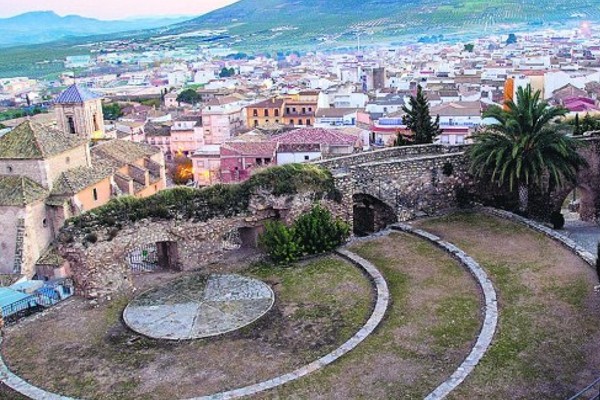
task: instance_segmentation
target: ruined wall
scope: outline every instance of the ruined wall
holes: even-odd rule
[[[290,224],[300,215],[310,210],[316,201],[331,211],[333,215],[343,217],[351,214],[352,203],[339,203],[329,199],[319,198],[313,193],[304,193],[291,196],[274,196],[267,192],[254,194],[251,198],[248,213],[228,218],[214,218],[204,222],[173,220],[144,220],[129,224],[115,232],[106,226],[91,230],[98,240],[93,244],[85,238],[88,233],[82,231],[73,237],[63,238],[58,247],[59,254],[70,262],[75,284],[80,293],[90,298],[105,297],[117,292],[133,289],[132,276],[127,263],[127,257],[130,252],[145,245],[162,241],[177,242],[178,262],[181,268],[185,270],[200,268],[204,265],[221,260],[227,251],[225,240],[227,234],[240,228],[261,227],[267,220],[280,219]]]

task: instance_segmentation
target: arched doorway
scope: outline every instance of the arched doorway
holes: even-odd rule
[[[135,273],[152,272],[160,270],[181,270],[179,262],[178,243],[173,241],[162,241],[160,242],[150,243],[136,248],[127,253],[126,260],[131,271]]]
[[[562,193],[561,212],[567,222],[572,221],[583,221],[592,222],[596,220],[598,214],[596,197],[594,196],[594,192],[584,185],[580,185],[575,187],[566,194]]]
[[[354,233],[358,236],[366,236],[384,229],[388,226],[398,221],[396,213],[394,209],[382,201],[368,194],[355,194],[353,197],[353,207]]]

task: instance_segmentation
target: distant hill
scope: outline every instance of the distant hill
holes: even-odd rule
[[[571,21],[600,20],[600,0],[580,0],[575,2],[571,0],[242,0],[231,5],[177,25],[169,27],[169,32],[176,33],[208,28],[226,28],[229,34],[237,37],[236,43],[241,47],[245,46],[254,49],[267,48],[271,49],[307,45],[317,43],[334,45],[356,40],[356,34],[362,35],[365,40],[374,41],[385,39],[392,41],[399,36],[417,35],[477,33],[505,31],[518,26],[529,25],[540,26],[550,24],[563,24]]]
[[[150,29],[180,22],[186,18],[161,18],[115,21],[106,21],[72,15],[62,17],[51,11],[43,11],[26,13],[9,18],[0,19],[0,47],[44,43],[63,39],[69,37],[80,37],[101,34],[106,34],[137,30]]]
[[[53,75],[62,69],[61,62],[65,56],[89,52],[88,48],[80,45],[118,39],[134,39],[142,41],[152,38],[153,43],[194,48],[200,44],[219,45],[244,52],[267,52],[297,50],[323,50],[355,47],[359,37],[362,45],[385,43],[394,44],[420,41],[425,42],[444,40],[470,40],[483,35],[495,33],[507,34],[547,26],[561,28],[585,21],[600,21],[600,0],[330,0],[240,0],[234,4],[193,19],[171,25],[147,29],[131,25],[131,21],[108,22],[72,17],[59,17],[51,13],[37,13],[0,21],[0,46],[8,40],[53,41],[42,46],[21,46],[0,50],[0,77],[27,75],[37,77]],[[82,23],[70,25],[72,19]],[[74,35],[93,35],[89,37],[74,37]],[[14,22],[15,18],[25,22]],[[113,33],[125,30],[129,32]]]

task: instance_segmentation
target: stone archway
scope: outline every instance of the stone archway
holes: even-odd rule
[[[368,194],[355,194],[353,197],[353,211],[354,233],[359,236],[363,236],[378,232],[384,229],[388,226],[398,221],[396,213],[393,208],[384,202]]]

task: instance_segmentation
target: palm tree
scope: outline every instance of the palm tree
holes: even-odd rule
[[[527,88],[518,88],[516,102],[510,100],[505,103],[505,109],[494,105],[484,113],[484,117],[493,118],[497,122],[474,136],[474,144],[469,150],[471,162],[471,173],[479,177],[491,176],[491,180],[501,186],[508,183],[510,192],[517,186],[519,195],[519,207],[521,212],[527,212],[530,184],[541,184],[548,176],[550,187],[556,187],[575,180],[578,170],[587,163],[577,152],[579,143],[571,137],[559,133],[550,125],[551,121],[566,114],[567,110],[551,106],[540,98],[540,91],[533,92],[529,84]]]

